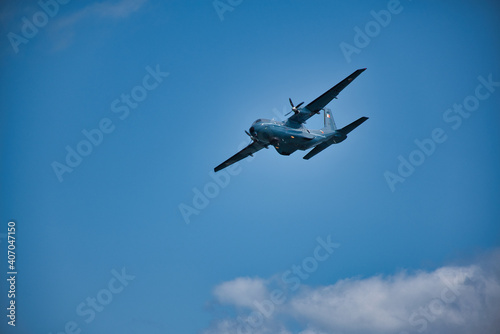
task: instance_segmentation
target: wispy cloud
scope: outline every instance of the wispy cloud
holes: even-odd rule
[[[56,40],[54,50],[58,50],[63,49],[73,42],[75,34],[75,27],[82,22],[86,20],[92,20],[106,19],[119,20],[128,18],[132,14],[138,11],[148,0],[123,0],[121,1],[106,1],[97,3],[93,3],[86,6],[77,11],[65,16],[58,17],[58,20],[54,22],[52,29],[53,40],[54,38]]]
[[[300,334],[344,333],[430,333],[477,333],[495,334],[500,326],[500,250],[478,262],[467,266],[446,266],[431,272],[420,271],[412,274],[404,272],[390,276],[376,276],[363,279],[358,278],[341,280],[332,285],[321,287],[311,287],[303,286],[297,293],[287,297],[282,303],[271,306],[261,301],[269,296],[270,282],[259,278],[238,278],[232,281],[222,283],[213,290],[217,301],[234,306],[238,316],[234,318],[215,321],[212,327],[206,330],[204,334],[221,333],[292,333],[286,324],[296,320],[303,325]],[[262,313],[259,317],[255,306],[262,303]],[[247,306],[247,310],[240,309]]]
[[[126,18],[133,13],[140,9],[148,0],[123,0],[118,2],[107,1],[98,3],[91,4],[83,8],[78,11],[60,19],[57,24],[59,28],[67,28],[73,26],[84,19],[93,17],[98,18],[106,18],[119,19]]]

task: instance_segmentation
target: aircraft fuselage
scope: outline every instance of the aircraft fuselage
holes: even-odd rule
[[[329,130],[325,129],[319,130],[311,130],[301,125],[298,127],[288,127],[285,122],[281,122],[273,120],[263,119],[259,119],[252,124],[249,131],[253,137],[258,139],[260,143],[266,146],[271,145],[275,148],[277,152],[283,155],[289,155],[297,150],[307,150],[323,142],[330,140],[334,143],[339,143],[346,139],[346,135],[335,130]]]

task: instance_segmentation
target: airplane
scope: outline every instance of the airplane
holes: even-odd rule
[[[333,118],[330,110],[325,108],[333,99],[336,99],[338,94],[367,68],[357,70],[319,97],[301,109],[304,101],[295,106],[290,97],[289,101],[291,105],[292,109],[286,116],[292,112],[295,113],[285,121],[281,122],[275,120],[263,119],[257,119],[245,133],[251,138],[252,142],[246,147],[221,164],[214,168],[215,173],[249,156],[251,156],[258,151],[271,145],[275,148],[278,153],[282,155],[289,155],[298,150],[306,150],[314,148],[302,158],[307,160],[311,158],[333,144],[339,143],[345,140],[348,134],[368,119],[368,117],[362,117],[342,128],[338,129]],[[324,113],[324,128],[317,130],[307,129],[303,124],[311,117],[316,114],[320,114],[321,109]]]

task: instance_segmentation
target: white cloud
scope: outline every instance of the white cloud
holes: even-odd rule
[[[449,311],[451,303],[459,298],[467,280],[475,277],[476,268],[443,268],[431,273],[420,272],[413,275],[400,274],[395,276],[386,278],[379,276],[361,280],[342,280],[333,285],[303,292],[291,301],[293,314],[326,329],[334,329],[346,332],[355,332],[359,330],[380,333],[396,332],[411,327],[410,318],[413,324],[424,318],[425,311],[418,312],[420,307],[429,308],[433,299],[432,309],[443,308],[439,313],[444,313]],[[451,324],[456,324],[455,311],[448,314],[441,314],[440,319]],[[447,271],[448,282],[455,292],[449,289],[441,279],[443,271]],[[441,300],[441,293],[447,301]],[[416,315],[412,319],[413,311]],[[417,327],[421,329],[423,324]]]
[[[259,278],[254,278],[244,277],[242,278],[238,278],[234,280],[222,283],[214,289],[214,294],[218,301],[224,304],[230,304],[234,306],[253,308],[255,299],[259,301],[265,299],[267,295],[267,290],[265,281]]]
[[[286,329],[283,324],[268,322],[262,325],[257,325],[253,327],[245,327],[242,322],[237,320],[231,319],[226,319],[215,322],[211,328],[204,331],[203,334],[292,334],[292,332]],[[303,334],[325,334],[327,333],[322,333],[304,332]]]
[[[500,251],[496,251],[486,259],[468,266],[446,266],[431,272],[401,273],[390,276],[376,276],[363,279],[355,278],[341,280],[332,285],[321,287],[303,287],[295,294],[285,291],[288,295],[282,305],[274,305],[273,312],[256,317],[255,301],[260,302],[269,296],[271,279],[267,281],[260,278],[240,278],[223,283],[215,288],[214,295],[222,303],[235,306],[238,316],[234,319],[226,319],[218,321],[205,333],[276,333],[278,329],[286,333],[292,333],[285,327],[291,322],[298,322],[301,328],[300,334],[349,333],[450,333],[459,334],[472,333],[495,334],[500,326]],[[242,311],[241,306],[252,308]]]

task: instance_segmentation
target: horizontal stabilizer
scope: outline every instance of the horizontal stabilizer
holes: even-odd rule
[[[306,155],[302,158],[307,160],[311,158],[325,149],[332,144],[334,143],[332,142],[324,142],[318,145]]]
[[[341,129],[337,130],[338,131],[343,133],[346,135],[352,131],[368,119],[368,117],[362,117],[357,120],[346,126]]]

